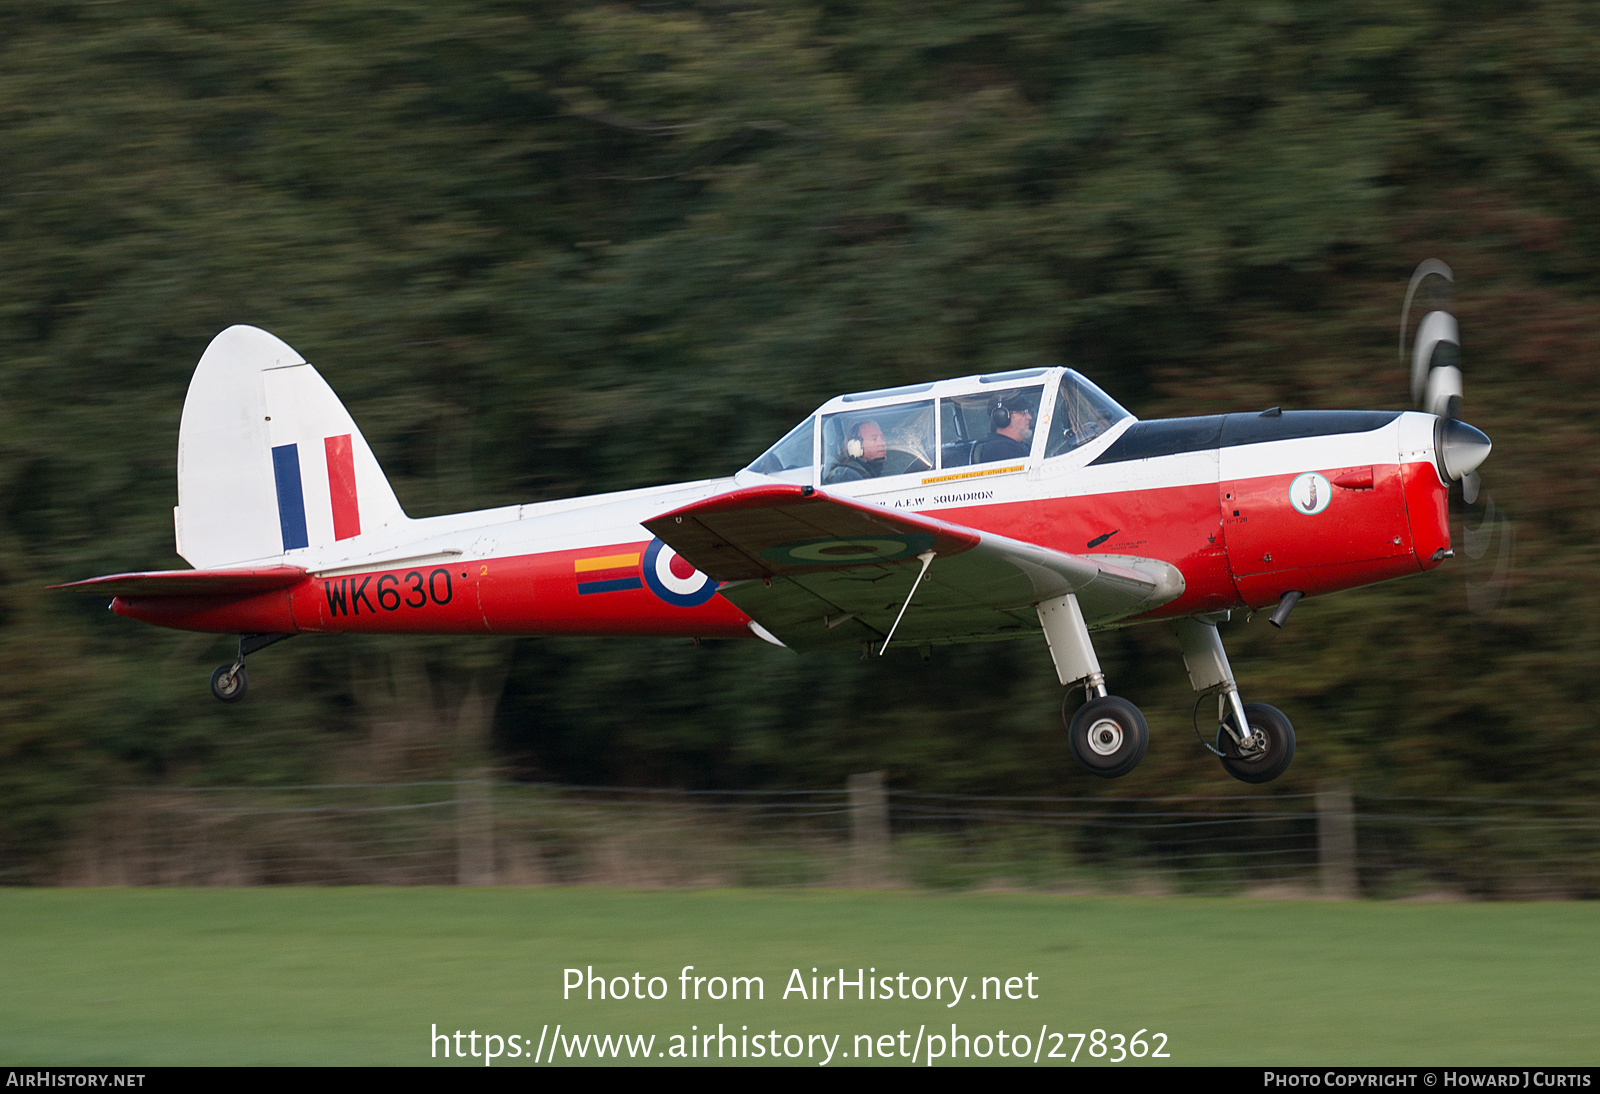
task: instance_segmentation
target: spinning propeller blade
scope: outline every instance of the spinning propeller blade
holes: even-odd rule
[[[1503,602],[1510,585],[1514,538],[1512,522],[1483,490],[1477,468],[1485,461],[1492,447],[1488,436],[1459,419],[1464,394],[1459,326],[1450,308],[1454,272],[1441,260],[1429,259],[1420,263],[1411,277],[1402,312],[1398,355],[1404,360],[1409,315],[1414,301],[1426,307],[1413,341],[1410,383],[1414,405],[1440,418],[1435,430],[1435,446],[1441,474],[1448,480],[1461,482],[1461,500],[1470,511],[1483,496],[1482,517],[1475,528],[1464,521],[1462,539],[1464,553],[1474,562],[1482,559],[1493,545],[1499,548],[1488,582],[1468,582],[1468,606],[1474,613],[1486,613]]]
[[[1495,551],[1491,571],[1485,581],[1466,580],[1468,608],[1476,614],[1488,614],[1506,601],[1512,582],[1514,555],[1514,527],[1508,516],[1494,504],[1492,497],[1486,497],[1482,517],[1476,528],[1464,520],[1462,530],[1462,546],[1466,556],[1481,568],[1490,564],[1483,561],[1493,547]]]

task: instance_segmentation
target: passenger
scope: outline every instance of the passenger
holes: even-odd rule
[[[827,485],[877,478],[881,475],[887,455],[887,443],[880,426],[874,420],[866,420],[856,424],[851,430],[845,446],[845,460],[830,471],[825,480]]]
[[[972,464],[1011,459],[1021,459],[1029,456],[1035,416],[1032,409],[1019,403],[1013,405],[1005,399],[997,398],[990,410],[991,433],[974,446]]]

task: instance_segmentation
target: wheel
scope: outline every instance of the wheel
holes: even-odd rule
[[[1288,767],[1296,750],[1294,732],[1291,721],[1277,708],[1264,704],[1244,704],[1245,715],[1258,750],[1249,754],[1243,753],[1230,734],[1219,728],[1217,741],[1223,767],[1233,778],[1249,783],[1264,783],[1277,779]]]
[[[242,665],[235,670],[234,665],[220,665],[213,673],[210,682],[211,691],[216,698],[224,702],[232,703],[240,701],[247,693],[248,681],[246,671]]]
[[[1118,778],[1131,772],[1143,758],[1148,746],[1148,728],[1143,715],[1135,705],[1120,697],[1108,696],[1091,700],[1080,706],[1068,724],[1069,745],[1076,760],[1092,774],[1104,778]]]

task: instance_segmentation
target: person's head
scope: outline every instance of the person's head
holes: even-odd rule
[[[882,461],[887,455],[887,446],[885,437],[878,423],[872,420],[866,420],[855,425],[851,431],[849,448],[852,455],[866,462]]]
[[[1020,442],[1025,442],[1033,436],[1034,414],[1031,408],[1025,405],[1002,402],[996,408],[995,417],[997,424],[994,432]]]

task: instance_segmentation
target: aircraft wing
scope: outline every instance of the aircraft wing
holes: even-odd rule
[[[254,568],[139,572],[103,576],[50,587],[54,589],[71,589],[127,597],[185,596],[245,596],[287,588],[297,583],[307,575],[305,570],[290,565]]]
[[[724,584],[721,594],[791,648],[806,650],[857,646],[885,639],[921,571],[925,551],[935,556],[895,635],[895,643],[928,644],[1003,638],[1040,630],[1035,604],[1074,591],[1091,627],[1150,610],[1179,596],[1185,585],[1180,571],[1165,562],[1124,556],[1071,554],[910,512],[899,512],[806,487],[777,484],[736,490],[644,521],[644,526],[695,567]]]

